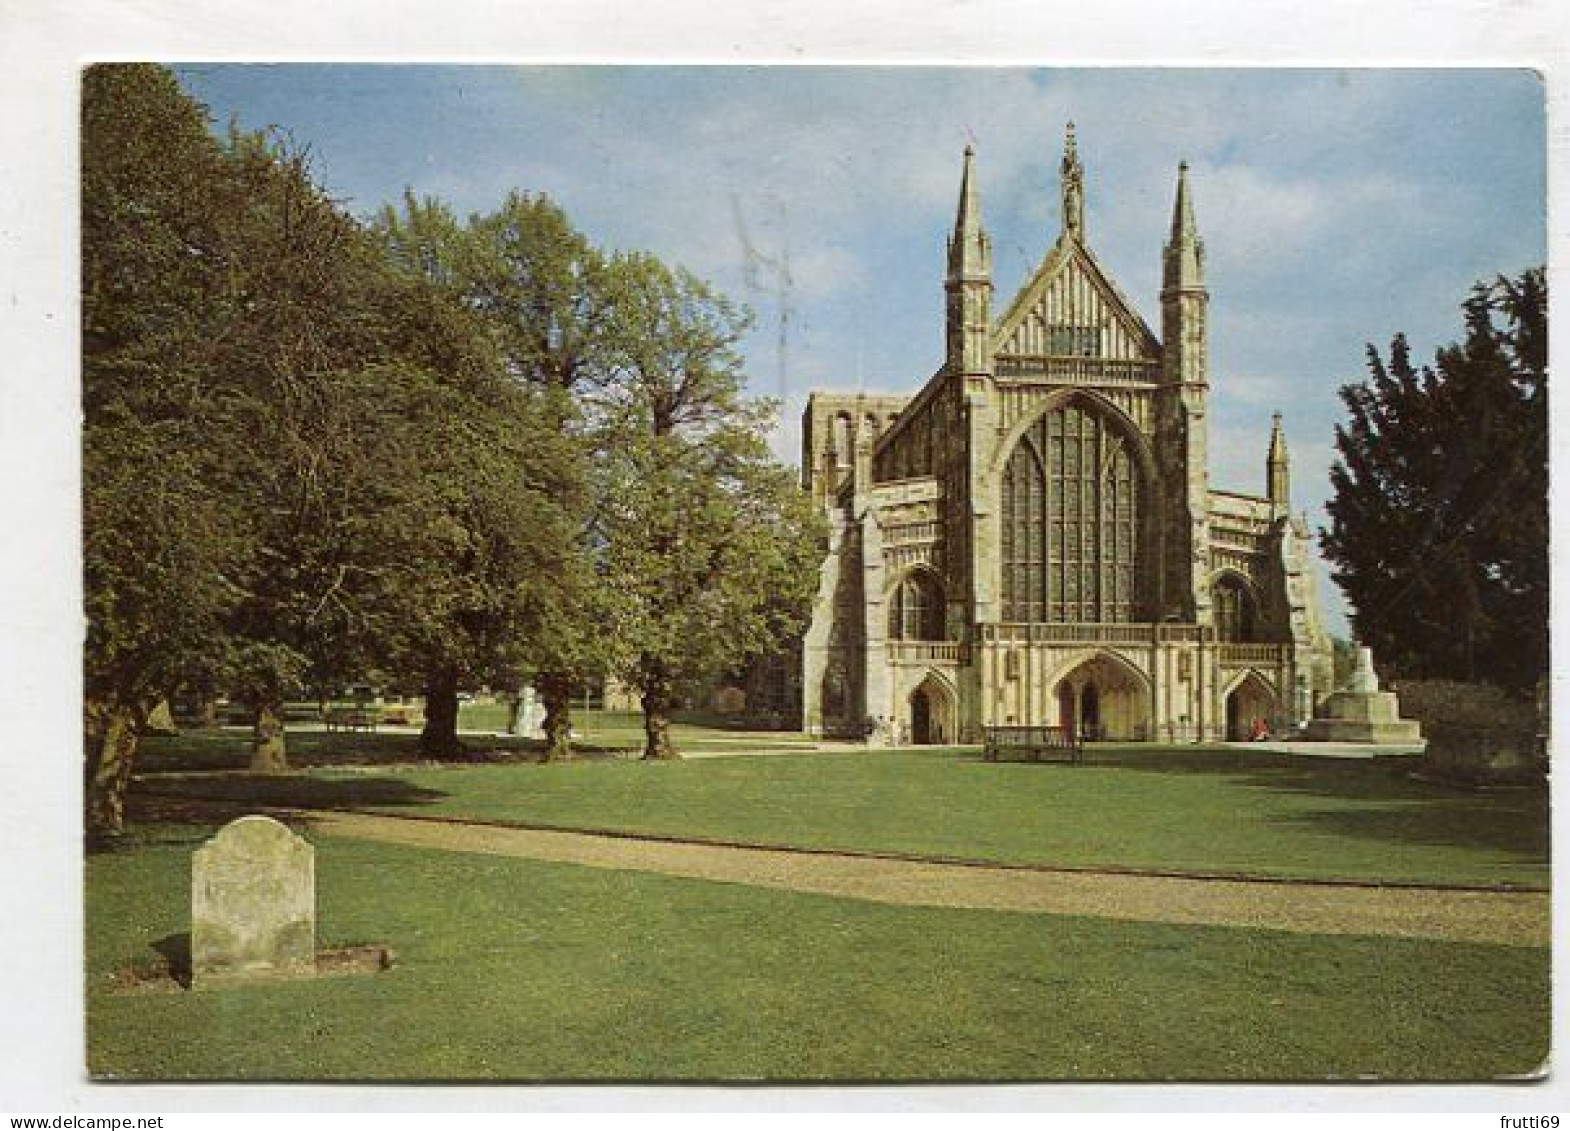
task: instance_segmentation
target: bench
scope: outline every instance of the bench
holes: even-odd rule
[[[1082,738],[1073,727],[1053,726],[989,726],[984,728],[984,758],[988,761],[998,761],[1005,754],[1024,754],[1030,761],[1059,760],[1077,764],[1083,762],[1084,746]]]
[[[328,731],[346,730],[351,731],[360,730],[374,732],[379,720],[379,711],[372,709],[348,708],[332,708],[327,711],[324,718]]]

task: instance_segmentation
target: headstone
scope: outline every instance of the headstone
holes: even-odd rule
[[[271,975],[311,973],[316,960],[314,847],[274,819],[253,814],[231,822],[195,852],[192,863],[191,969],[193,985]]]

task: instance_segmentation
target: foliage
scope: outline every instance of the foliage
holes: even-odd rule
[[[747,316],[689,272],[671,269],[651,257],[627,254],[612,262],[611,378],[590,400],[614,441],[603,451],[602,526],[606,582],[615,598],[616,629],[626,648],[616,659],[618,675],[641,691],[647,730],[645,758],[673,758],[667,723],[681,683],[730,671],[787,639],[807,618],[821,550],[821,521],[790,472],[772,459],[764,439],[772,404],[746,401],[736,346],[747,325]]]
[[[1411,677],[1493,681],[1509,687],[1529,687],[1547,672],[1548,584],[1546,278],[1540,269],[1477,287],[1465,305],[1465,340],[1438,351],[1434,366],[1415,367],[1404,337],[1394,339],[1388,362],[1369,346],[1370,380],[1341,389],[1349,419],[1335,434],[1340,458],[1330,472],[1335,495],[1326,506],[1332,522],[1321,543],[1353,607],[1355,632],[1394,672]]]
[[[483,674],[494,687],[514,687],[531,676],[546,700],[553,752],[566,754],[570,695],[605,667],[610,637],[596,628],[604,623],[603,592],[592,575],[589,536],[593,495],[577,472],[596,449],[596,436],[586,426],[576,397],[599,380],[603,310],[601,257],[549,198],[512,192],[495,213],[472,216],[462,224],[443,202],[406,195],[402,210],[384,208],[377,227],[395,261],[441,290],[468,314],[496,357],[496,371],[509,379],[511,400],[532,405],[538,426],[514,430],[530,443],[514,457],[539,480],[553,479],[550,541],[518,547],[512,557],[487,559],[491,565],[513,564],[527,605],[527,646],[507,654],[492,647],[486,673],[458,665],[457,657],[475,654],[474,638],[431,650],[429,666],[443,675],[443,697],[450,697],[458,678]],[[472,615],[460,622],[474,627],[506,622]],[[559,550],[549,562],[537,560],[542,543]],[[524,536],[530,524],[516,521],[509,528]]]
[[[1542,743],[1540,736],[1547,733],[1546,703],[1536,702],[1532,693],[1502,689],[1496,685],[1442,680],[1404,680],[1391,688],[1399,693],[1402,715],[1419,721],[1426,742],[1425,761],[1429,771],[1459,780],[1540,780],[1537,765]]]
[[[1355,641],[1340,637],[1333,637],[1331,641],[1332,651],[1332,688],[1342,688],[1348,686],[1357,666],[1357,645]]]
[[[523,386],[552,394],[558,432],[593,463],[588,490],[576,500],[578,560],[555,568],[552,600],[541,606],[527,672],[544,698],[550,757],[567,754],[570,698],[588,682],[614,670],[650,697],[650,754],[668,756],[665,721],[679,683],[732,669],[793,631],[804,618],[815,561],[814,518],[791,474],[771,461],[762,439],[769,406],[744,401],[737,344],[746,316],[696,278],[645,255],[602,256],[548,198],[514,193],[493,213],[472,216],[462,224],[442,202],[406,197],[401,210],[384,209],[379,226],[395,258],[454,296],[483,323],[509,374]]]
[[[403,269],[382,240],[348,216],[313,183],[307,154],[269,134],[210,135],[204,113],[160,67],[107,65],[90,68],[84,82],[83,178],[84,532],[88,616],[89,824],[112,834],[135,746],[123,739],[149,700],[190,687],[229,687],[255,707],[255,766],[285,768],[280,705],[306,687],[318,693],[375,669],[403,682],[437,673],[450,683],[516,666],[556,582],[574,560],[570,522],[579,464],[550,394],[513,381],[481,321],[433,281]]]

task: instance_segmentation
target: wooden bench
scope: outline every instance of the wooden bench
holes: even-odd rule
[[[984,758],[988,761],[998,761],[1005,754],[1024,754],[1033,762],[1044,760],[1067,761],[1075,764],[1082,763],[1084,756],[1084,746],[1082,738],[1073,727],[1053,726],[990,726],[984,728]]]
[[[379,720],[379,711],[375,709],[345,708],[333,708],[326,711],[324,720],[329,731],[345,730],[352,731],[360,730],[374,732]]]

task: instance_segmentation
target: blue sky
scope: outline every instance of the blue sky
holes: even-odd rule
[[[367,216],[408,189],[445,199],[462,212],[492,209],[511,188],[550,194],[602,246],[646,249],[692,268],[756,311],[747,357],[754,392],[787,399],[776,450],[794,460],[800,409],[811,388],[917,389],[941,360],[944,237],[952,222],[963,146],[976,145],[984,220],[993,238],[998,310],[1040,261],[1058,231],[1057,172],[1064,122],[1075,121],[1087,177],[1086,228],[1092,246],[1148,322],[1159,330],[1158,271],[1178,161],[1188,159],[1211,291],[1211,469],[1213,486],[1261,492],[1271,411],[1283,412],[1293,459],[1294,504],[1320,526],[1341,384],[1363,377],[1365,344],[1406,332],[1420,358],[1457,336],[1460,303],[1474,281],[1546,260],[1544,101],[1538,77],[1524,70],[1058,69],[984,68],[355,66],[192,64],[176,71],[220,123],[281,127],[312,151],[319,180],[352,211]],[[1341,600],[1320,574],[1334,630],[1342,630]],[[781,349],[782,269],[789,263],[788,319]]]

